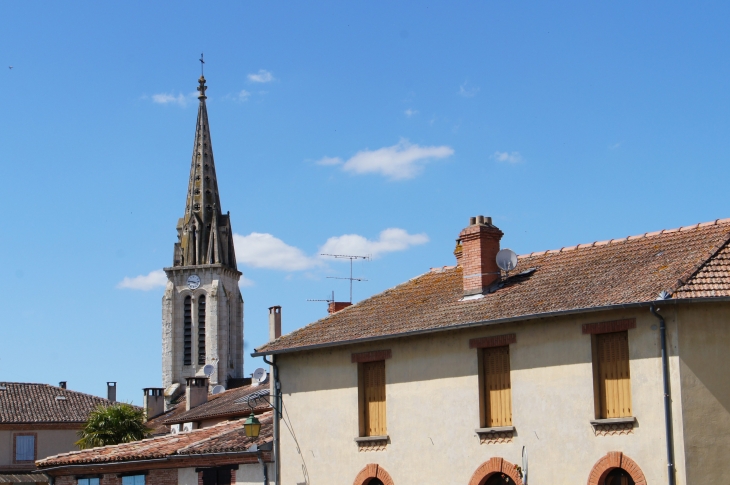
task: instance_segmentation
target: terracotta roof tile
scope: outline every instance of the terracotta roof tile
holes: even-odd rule
[[[13,423],[81,423],[85,422],[90,411],[100,405],[111,405],[112,403],[106,399],[46,384],[30,383],[0,382],[0,424]]]
[[[655,300],[661,291],[667,290],[676,298],[685,298],[696,295],[709,296],[730,296],[730,264],[726,248],[708,263],[709,259],[725,246],[730,236],[730,220],[719,220],[712,223],[646,234],[639,237],[623,238],[520,256],[517,267],[496,291],[475,299],[462,300],[462,268],[427,273],[297,330],[257,349],[257,353],[273,353],[329,344],[446,328],[457,325],[538,315],[548,313],[650,301]],[[520,277],[519,273],[534,267],[533,273]]]
[[[219,452],[219,451],[244,452],[254,443],[261,445],[272,440],[272,412],[259,416],[262,425],[259,437],[255,440],[245,436],[243,425],[244,420],[226,421],[213,426],[174,435],[168,435],[127,443],[70,452],[48,457],[35,463],[39,469],[68,465],[109,463],[162,458],[175,455],[188,455]]]
[[[177,413],[173,413],[162,422],[165,424],[182,423],[218,417],[244,416],[250,414],[251,409],[246,402],[235,402],[245,398],[255,392],[264,391],[268,391],[268,384],[264,384],[257,386],[247,386],[231,389],[215,395],[209,395],[207,402],[196,407],[188,411],[184,411],[185,407],[184,403],[177,406],[183,410]],[[269,404],[264,400],[260,400],[254,408],[257,413],[270,408]]]

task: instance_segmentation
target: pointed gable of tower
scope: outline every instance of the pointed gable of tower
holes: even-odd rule
[[[193,266],[205,264],[221,264],[233,269],[237,267],[233,246],[229,215],[221,212],[216,172],[208,119],[205,93],[207,89],[205,77],[201,76],[199,80],[199,106],[195,134],[185,212],[177,226],[179,242],[175,245],[174,258],[174,266]]]

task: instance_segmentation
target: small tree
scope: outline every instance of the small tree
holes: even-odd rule
[[[99,405],[90,413],[84,426],[78,433],[79,439],[75,444],[81,449],[117,444],[141,440],[148,436],[151,430],[145,426],[145,418],[144,411],[127,403],[119,403],[109,406]]]

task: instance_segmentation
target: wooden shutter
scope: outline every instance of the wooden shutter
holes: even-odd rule
[[[628,339],[628,331],[600,334],[596,335],[597,343],[600,400],[601,412],[601,418],[609,418],[626,417],[632,415],[629,364]]]
[[[486,410],[486,427],[512,426],[509,346],[487,348],[483,350],[483,376]]]
[[[385,373],[385,361],[362,363],[363,374],[364,412],[365,430],[367,436],[382,436],[387,434],[386,427]]]

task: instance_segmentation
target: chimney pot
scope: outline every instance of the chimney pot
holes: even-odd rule
[[[188,377],[186,380],[186,411],[198,406],[203,403],[207,402],[208,392],[208,377]]]
[[[491,216],[486,218],[486,226],[484,215],[469,220],[476,220],[476,224],[472,223],[460,232],[459,237],[461,244],[461,257],[457,256],[457,262],[462,266],[463,282],[463,294],[466,296],[483,293],[500,277],[500,271],[496,263],[496,256],[500,249],[500,240],[503,235],[502,231],[492,224]]]
[[[148,420],[160,415],[164,412],[164,388],[144,388],[143,406],[146,418]]]
[[[476,223],[476,217],[470,217],[469,220],[469,225],[475,225]]]
[[[281,306],[273,306],[269,308],[269,341],[273,341],[281,336]]]
[[[112,402],[116,402],[116,382],[107,382],[107,399]]]
[[[66,389],[67,387],[67,381],[60,381],[59,383],[59,387],[63,389]]]

